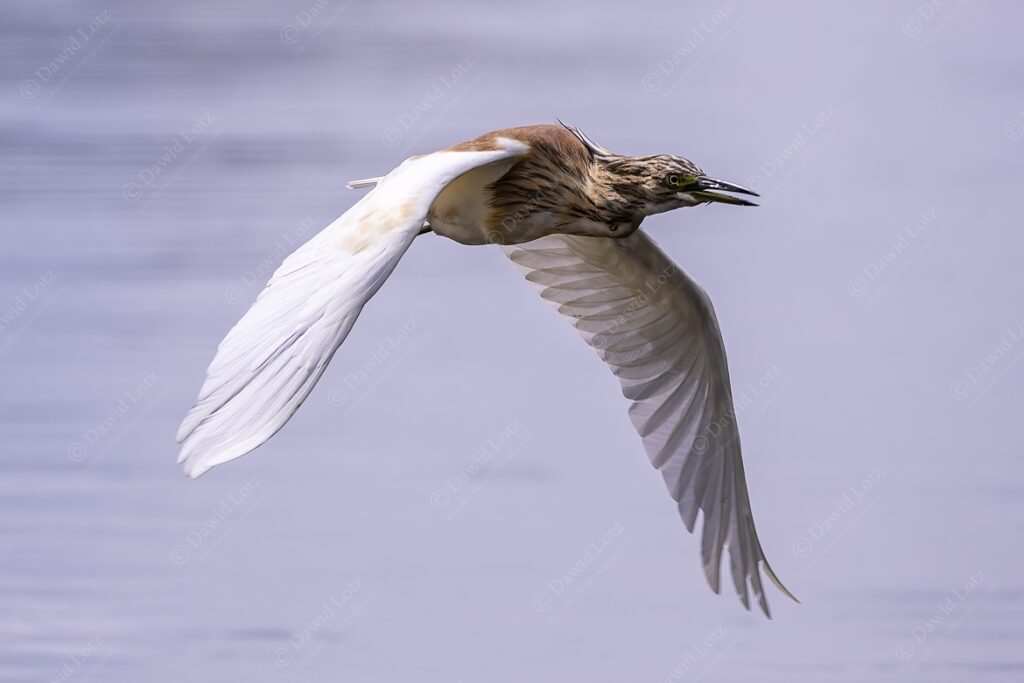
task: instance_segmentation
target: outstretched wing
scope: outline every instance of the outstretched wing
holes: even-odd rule
[[[305,400],[350,330],[365,303],[377,292],[419,231],[434,199],[452,180],[472,169],[521,155],[528,149],[516,141],[498,139],[491,149],[479,151],[443,151],[409,159],[377,183],[376,187],[334,222],[284,260],[254,304],[222,341],[208,371],[197,402],[182,423],[176,438],[182,445],[179,457],[189,475],[196,478],[211,467],[240,456],[256,448],[278,431]]]
[[[713,590],[719,593],[720,561],[727,547],[734,585],[745,607],[750,608],[750,588],[767,616],[771,617],[761,581],[761,570],[787,595],[795,600],[769,567],[755,531],[745,480],[724,347],[714,311],[706,293],[645,234],[639,230],[626,239],[557,235],[502,248],[540,294],[566,316],[620,380],[624,395],[632,401],[629,414],[653,465],[659,469],[688,529],[692,532],[699,510],[703,512],[702,557],[705,574]]]

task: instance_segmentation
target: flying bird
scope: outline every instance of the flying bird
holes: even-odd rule
[[[568,319],[620,380],[632,422],[653,465],[660,471],[690,533],[702,511],[701,563],[713,591],[719,592],[723,551],[727,549],[729,571],[742,604],[749,610],[751,593],[770,618],[761,572],[795,601],[769,566],[755,530],[746,484],[724,346],[714,310],[706,293],[639,227],[648,215],[709,203],[756,206],[734,194],[757,195],[745,188],[708,177],[688,159],[670,155],[631,157],[611,152],[564,123],[498,130],[436,152],[411,157],[385,176],[349,182],[351,188],[372,188],[355,205],[284,260],[252,306],[220,343],[196,403],[179,428],[180,461],[191,478],[256,448],[276,433],[302,404],[349,333],[364,305],[378,290],[418,235],[431,232],[468,245],[498,244],[537,292]]]

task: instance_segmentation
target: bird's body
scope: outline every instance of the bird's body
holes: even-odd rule
[[[529,154],[468,172],[441,190],[426,218],[434,232],[464,244],[519,244],[553,234],[624,238],[633,233],[647,215],[664,210],[650,201],[649,193],[638,191],[637,180],[644,163],[660,157],[644,157],[639,164],[631,158],[612,154],[595,145],[574,129],[556,125],[537,125],[495,131],[447,149],[451,151],[494,151],[511,141],[529,147]],[[699,176],[702,172],[683,158],[661,157],[667,171],[677,165],[680,176]],[[596,148],[605,154],[594,154]]]
[[[474,170],[457,179],[440,193],[428,215],[428,220],[434,232],[464,244],[515,244],[527,242],[551,234],[572,234],[607,237],[628,235],[639,225],[634,208],[625,205],[617,211],[598,191],[596,163],[586,146],[578,137],[562,126],[538,125],[493,132],[450,149],[457,150],[488,150],[500,146],[503,140],[511,140],[529,146],[531,154],[493,166]],[[545,178],[544,184],[537,184],[536,178]]]
[[[703,514],[702,557],[707,578],[717,593],[723,551],[728,549],[732,582],[748,608],[750,589],[768,614],[760,571],[791,597],[765,561],[750,512],[724,347],[708,296],[639,227],[646,215],[709,202],[749,205],[746,201],[717,191],[754,193],[707,177],[691,162],[676,156],[629,157],[610,153],[572,127],[532,126],[496,131],[440,151],[408,159],[386,176],[350,183],[350,187],[374,187],[347,212],[285,260],[254,305],[222,341],[196,403],[179,429],[180,458],[191,477],[256,448],[281,428],[308,395],[352,327],[364,304],[375,294],[417,235],[429,230],[466,245],[499,244],[539,293],[568,318],[618,377],[631,404],[630,417],[652,462],[661,472],[689,530]]]

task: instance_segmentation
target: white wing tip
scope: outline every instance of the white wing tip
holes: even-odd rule
[[[802,604],[800,600],[786,587],[776,575],[762,554],[761,563],[766,575],[779,591],[798,604]]]
[[[239,457],[253,450],[257,446],[247,447],[241,445],[228,448],[224,450],[205,453],[190,452],[188,445],[186,444],[179,455],[179,461],[183,466],[185,474],[192,479],[197,478],[214,467]]]
[[[234,443],[224,442],[210,444],[211,439],[209,434],[205,435],[205,445],[202,427],[185,439],[178,457],[178,463],[182,465],[187,476],[195,479],[214,467],[240,457],[256,449],[277,432],[284,423],[272,424],[255,434]]]
[[[184,473],[189,479],[194,480],[199,477],[209,469],[209,467],[205,468],[196,467],[190,468],[187,464],[184,469]]]

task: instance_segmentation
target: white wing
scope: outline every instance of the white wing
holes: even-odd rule
[[[718,593],[722,550],[728,547],[732,578],[745,607],[750,608],[748,582],[766,615],[770,615],[761,580],[760,569],[787,595],[796,600],[781,584],[766,561],[755,531],[746,486],[724,347],[713,308],[705,292],[644,233],[639,231],[625,239],[557,235],[502,248],[544,298],[554,304],[572,323],[618,377],[626,397],[632,400],[629,415],[654,466],[659,469],[688,529],[692,532],[699,510],[703,511],[702,557],[705,573],[713,590]]]
[[[304,401],[350,330],[365,303],[375,294],[419,231],[434,199],[451,180],[474,168],[523,154],[528,149],[518,142],[500,139],[500,149],[485,151],[443,151],[409,159],[385,177],[352,208],[284,260],[254,304],[220,343],[197,400],[176,434],[182,445],[179,457],[189,475],[196,478],[211,467],[240,456],[259,446],[281,428]]]

